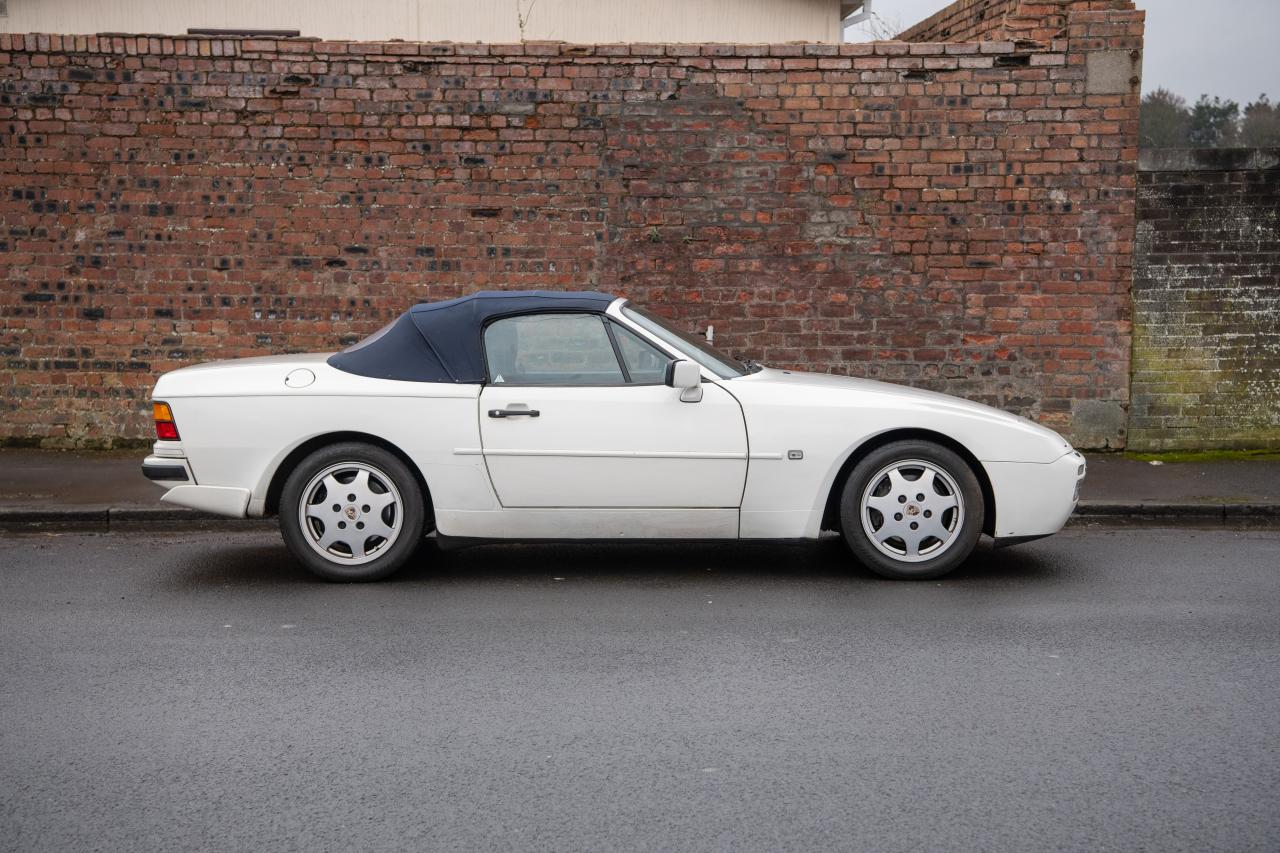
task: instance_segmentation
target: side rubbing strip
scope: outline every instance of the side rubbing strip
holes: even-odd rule
[[[508,457],[515,456],[578,458],[582,457],[603,458],[704,459],[717,460],[739,460],[747,458],[745,453],[729,452],[722,453],[687,451],[590,451],[511,449],[489,450],[487,455]]]

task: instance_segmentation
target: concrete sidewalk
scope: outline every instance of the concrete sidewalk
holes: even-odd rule
[[[1153,463],[1130,458],[1120,454],[1087,454],[1089,468],[1081,495],[1081,502],[1071,523],[1080,524],[1094,523],[1259,526],[1280,526],[1280,456],[1257,459],[1235,459],[1210,461]]]
[[[172,528],[201,527],[226,523],[246,524],[160,503],[163,490],[144,478],[139,468],[146,451],[123,453],[71,453],[29,450],[0,450],[0,530],[109,530],[142,527]],[[1166,463],[1157,465],[1114,454],[1090,454],[1088,460],[1089,469],[1073,524],[1129,524],[1219,526],[1280,526],[1280,459]]]

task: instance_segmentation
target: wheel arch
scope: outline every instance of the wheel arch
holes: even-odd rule
[[[853,469],[862,459],[879,448],[892,442],[906,440],[921,440],[933,442],[953,451],[963,459],[973,472],[979,483],[982,492],[984,508],[983,533],[994,535],[997,508],[993,488],[985,468],[973,453],[961,443],[944,434],[922,428],[901,428],[883,432],[869,438],[851,451],[837,472],[827,498],[820,526],[824,530],[840,530],[840,500],[845,484]]]
[[[413,475],[424,497],[424,509],[428,531],[434,527],[433,503],[429,487],[417,464],[398,446],[378,436],[356,431],[336,431],[315,436],[301,443],[284,457],[273,473],[267,490],[264,508],[265,515],[278,514],[280,499],[285,483],[292,472],[308,455],[324,447],[345,442],[360,442],[376,446],[394,455],[403,462]]]

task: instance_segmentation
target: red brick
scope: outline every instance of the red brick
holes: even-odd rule
[[[988,41],[848,45],[481,45],[85,37],[50,40],[0,34],[0,64],[16,83],[0,121],[24,130],[1,149],[0,345],[7,350],[0,439],[35,438],[57,447],[147,436],[146,396],[158,372],[196,361],[290,350],[330,350],[373,330],[413,302],[494,287],[596,288],[624,293],[694,327],[713,322],[724,345],[774,364],[886,378],[956,393],[1068,426],[1074,399],[1126,399],[1138,99],[1084,94],[1083,53],[1140,37],[1141,14],[1124,8],[1082,21],[1096,0],[1065,0],[1070,36],[1042,49],[1016,46],[993,27]],[[1030,66],[1004,66],[1006,54],[1030,54]],[[104,64],[134,77],[103,80]],[[96,70],[93,82],[70,79],[82,67]]]

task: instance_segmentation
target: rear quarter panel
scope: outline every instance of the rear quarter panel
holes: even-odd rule
[[[458,449],[479,448],[477,412],[478,385],[404,382],[355,376],[333,369],[322,360],[282,359],[256,363],[228,362],[165,375],[157,384],[153,397],[171,403],[183,448],[198,484],[251,489],[249,515],[262,515],[271,479],[282,461],[301,444],[322,435],[340,432],[364,433],[381,438],[405,452],[427,481],[437,508],[490,509],[497,505],[480,456],[454,453]],[[304,388],[287,388],[283,378],[299,366],[313,371],[316,381]]]

